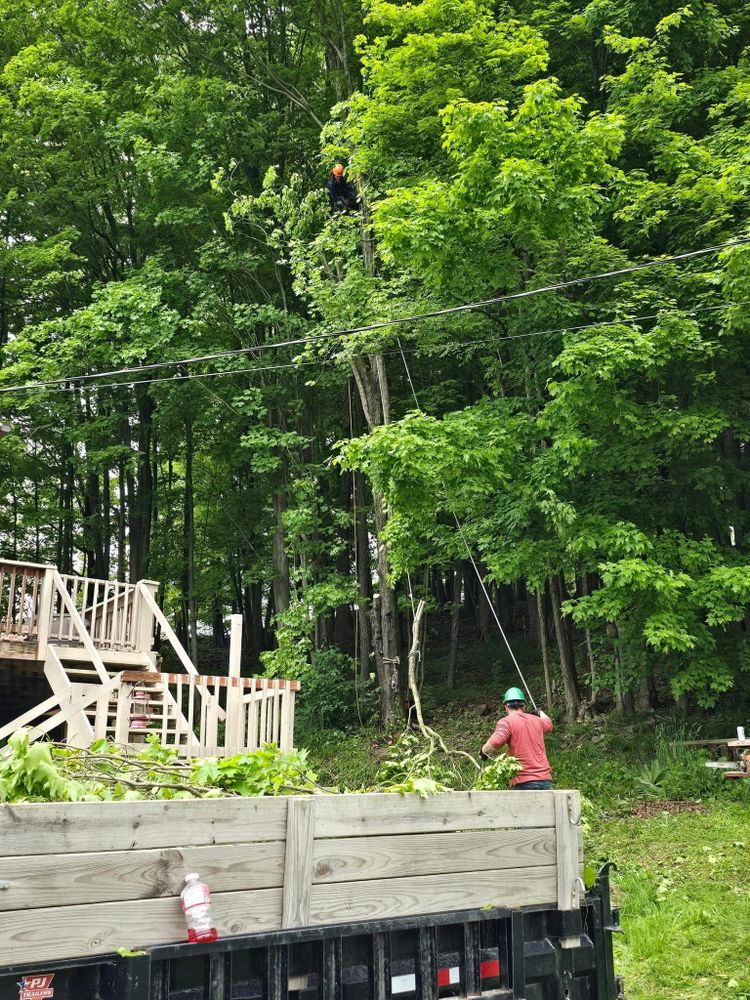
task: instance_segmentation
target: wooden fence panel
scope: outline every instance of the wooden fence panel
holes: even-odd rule
[[[185,921],[177,898],[169,897],[29,910],[0,912],[0,965],[60,960],[73,957],[111,953],[120,947],[185,940]],[[214,909],[218,931],[221,936],[267,932],[280,929],[282,889],[274,888],[242,892],[218,893],[214,898]]]
[[[423,800],[415,795],[400,796],[369,793],[340,797],[328,796],[320,800],[316,814],[316,837],[342,837],[354,835],[376,835],[439,832],[458,830],[547,827],[555,826],[555,814],[552,794],[544,791],[508,792],[485,791],[481,792],[453,792],[448,795],[435,795]]]
[[[51,853],[59,854],[153,848],[213,844],[224,844],[285,839],[288,798],[260,799],[223,799],[122,802],[47,803],[0,806],[0,856],[22,856]]]
[[[161,802],[26,804],[0,806],[0,907],[0,964],[51,961],[185,939],[179,894],[186,871],[197,870],[212,888],[216,927],[223,935],[473,909],[541,905],[570,908],[577,900],[580,865],[580,798],[577,792],[444,793],[430,798],[370,794]]]
[[[369,880],[440,873],[467,872],[554,866],[556,862],[556,840],[554,827],[526,830],[478,831],[467,833],[447,833],[315,840],[313,863],[313,883],[325,883]]]
[[[125,851],[93,852],[64,855],[47,854],[12,858],[0,858],[0,882],[8,884],[2,894],[2,910],[15,910],[68,905],[178,896],[184,886],[184,874],[196,870],[208,883],[214,893],[265,888],[281,888],[284,880],[285,842],[280,840],[267,842]]]
[[[547,867],[485,872],[472,872],[314,885],[311,890],[310,925],[368,920],[469,909],[480,909],[486,906],[513,907],[543,903],[554,904],[557,891],[556,868]]]

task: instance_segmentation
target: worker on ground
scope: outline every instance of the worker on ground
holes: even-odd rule
[[[327,185],[330,209],[332,213],[339,211],[351,211],[356,209],[358,199],[356,190],[346,178],[343,165],[339,163],[332,168]]]
[[[495,757],[503,746],[507,745],[509,753],[521,763],[522,769],[511,781],[512,788],[519,790],[553,789],[551,768],[546,754],[544,736],[553,729],[552,721],[544,712],[532,713],[526,711],[526,696],[520,688],[513,687],[506,690],[503,700],[506,715],[498,721],[494,732],[482,749],[480,756],[485,760]]]

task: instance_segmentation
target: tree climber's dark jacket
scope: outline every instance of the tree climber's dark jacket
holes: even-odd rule
[[[350,209],[356,207],[357,195],[355,188],[344,176],[339,180],[333,174],[328,178],[327,188],[329,199],[329,205],[332,212],[338,209]]]

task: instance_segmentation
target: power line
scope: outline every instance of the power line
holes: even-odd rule
[[[463,351],[467,348],[511,341],[578,332],[605,326],[626,325],[657,319],[666,311],[623,318],[608,319],[574,326],[551,328],[543,330],[461,342],[448,345],[425,345],[403,346],[397,337],[398,349],[382,352],[389,356],[402,356],[406,353],[451,352]],[[329,357],[306,361],[290,362],[268,366],[179,374],[161,377],[103,383],[93,382],[86,383],[93,388],[101,389],[155,384],[236,375],[259,373],[282,370],[297,370],[304,367],[314,367],[335,362],[336,358]],[[0,389],[0,394],[15,391],[35,391],[47,388],[54,388],[58,391],[80,391],[79,378],[73,377],[51,383],[31,383],[24,386]],[[680,309],[681,314],[695,315],[699,313],[714,312],[750,304],[750,299],[734,303],[724,303],[720,305],[699,307],[690,310]],[[149,370],[149,365],[141,369],[130,369],[134,371]]]
[[[456,306],[406,316],[355,327],[345,328],[300,338],[295,338],[210,354],[152,363],[145,365],[59,378],[29,384],[22,386],[0,387],[0,395],[26,389],[49,388],[69,382],[83,383],[103,378],[200,363],[290,347],[299,346],[361,333],[372,332],[400,325],[485,309],[491,306],[533,297],[540,294],[567,289],[582,284],[610,278],[620,277],[647,269],[709,255],[725,249],[750,243],[750,237],[739,237],[734,240],[710,247],[652,260],[623,268],[582,276],[565,281]]]

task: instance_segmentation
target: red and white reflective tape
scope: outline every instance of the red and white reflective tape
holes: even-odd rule
[[[416,974],[411,974],[392,976],[392,987],[391,991],[393,995],[416,992]],[[460,984],[460,967],[454,967],[438,969],[437,974],[437,987],[443,987]],[[480,975],[481,979],[500,978],[500,960],[490,960],[480,963]]]
[[[439,969],[437,973],[437,983],[438,987],[447,986],[460,983],[460,967],[450,967],[452,968]]]
[[[391,981],[391,992],[393,996],[416,992],[416,973],[393,975]],[[437,969],[437,987],[445,987],[459,984],[461,979],[461,971],[459,966]],[[488,960],[480,963],[480,978],[485,979],[500,978],[500,960]],[[289,992],[305,990],[312,985],[312,977],[307,975],[289,976],[288,986]]]

